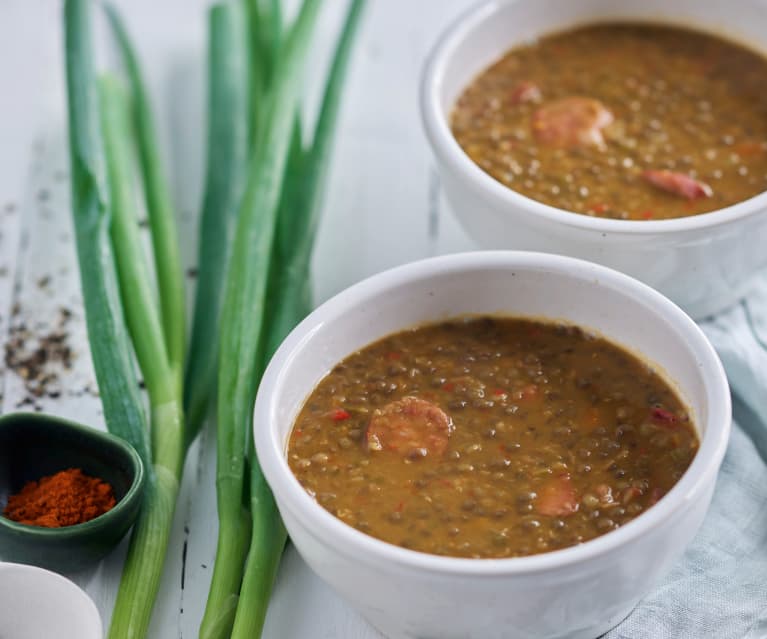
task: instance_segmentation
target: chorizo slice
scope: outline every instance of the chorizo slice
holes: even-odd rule
[[[704,197],[711,197],[713,194],[713,189],[707,184],[683,173],[666,170],[645,170],[642,174],[642,178],[654,187],[672,194],[691,200],[698,199]]]
[[[596,146],[601,148],[605,145],[602,130],[613,122],[613,115],[599,100],[577,96],[570,96],[543,105],[534,113],[532,123],[533,132],[540,142],[553,146],[562,147]]]
[[[452,421],[446,413],[433,403],[416,397],[409,396],[388,404],[382,408],[375,411],[368,426],[366,435],[368,450],[373,451],[390,451],[413,458],[443,454],[447,448],[450,434],[452,430]]]
[[[546,481],[539,490],[535,505],[537,511],[543,515],[559,517],[565,517],[574,514],[579,509],[579,502],[576,490],[573,485],[569,474],[564,473]]]

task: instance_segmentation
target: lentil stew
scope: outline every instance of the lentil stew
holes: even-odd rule
[[[433,554],[478,558],[497,558],[530,555],[575,545],[620,527],[655,504],[682,476],[699,448],[697,434],[684,405],[668,384],[644,362],[614,344],[574,326],[520,318],[463,318],[419,327],[388,336],[345,358],[322,380],[307,399],[296,420],[288,444],[288,463],[296,478],[321,506],[349,525],[392,544]]]
[[[712,35],[681,28],[639,23],[596,24],[545,37],[534,43],[512,49],[479,76],[462,92],[450,117],[453,135],[470,158],[496,180],[528,197],[565,210],[593,216],[635,220],[678,218],[712,211],[746,200],[767,189],[767,59],[737,44]]]

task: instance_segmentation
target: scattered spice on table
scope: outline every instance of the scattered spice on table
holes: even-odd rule
[[[5,365],[21,377],[28,395],[26,403],[34,403],[34,399],[46,396],[54,398],[60,395],[59,373],[61,369],[68,370],[72,367],[73,353],[68,343],[69,334],[68,325],[72,312],[65,308],[60,308],[54,327],[47,333],[41,334],[30,328],[28,324],[19,318],[21,311],[19,305],[15,305],[12,311],[13,321],[5,348]]]
[[[28,481],[17,494],[10,496],[3,513],[5,517],[23,524],[52,528],[68,526],[87,522],[112,509],[116,503],[112,486],[102,479],[85,475],[80,468],[70,468],[42,478],[38,481]]]

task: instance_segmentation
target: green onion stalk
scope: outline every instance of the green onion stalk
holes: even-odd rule
[[[152,469],[148,425],[133,359],[133,350],[124,317],[112,247],[110,240],[110,218],[104,144],[101,128],[100,108],[90,31],[90,0],[66,0],[64,7],[65,46],[72,211],[84,306],[91,353],[107,426],[111,432],[132,444],[144,461],[150,492],[156,479]]]
[[[262,132],[264,119],[266,115],[266,101],[274,76],[275,67],[284,37],[284,26],[280,0],[243,0],[245,8],[249,32],[248,44],[250,65],[248,73],[249,91],[249,139],[251,152],[255,149],[258,135]]]
[[[247,29],[242,4],[228,2],[214,5],[209,14],[208,91],[208,152],[206,184],[201,216],[198,251],[198,284],[185,389],[185,400],[191,437],[199,430],[209,411],[216,387],[221,306],[223,302],[223,279],[227,268],[239,205],[246,180],[249,148],[249,93],[247,87],[249,50]],[[205,613],[200,630],[200,637],[227,637],[232,624],[237,602],[241,572],[228,567],[243,564],[250,533],[250,518],[246,503],[242,504],[232,527],[227,527],[230,521],[224,516],[220,525],[216,555],[219,559],[215,564]]]
[[[219,522],[219,549],[225,548],[243,537],[243,502],[247,503],[245,469],[252,422],[252,411],[262,360],[260,339],[264,326],[265,304],[271,254],[293,122],[297,109],[305,63],[311,36],[321,2],[317,0],[305,0],[278,57],[264,117],[253,156],[246,191],[240,208],[226,283],[222,317],[218,384],[217,487]],[[244,555],[238,560],[217,555],[216,561],[219,578],[232,586],[224,608],[216,601],[208,601],[201,637],[227,637],[240,587]],[[265,608],[266,602],[263,597],[258,601],[249,600],[248,604],[256,609]],[[218,634],[205,634],[215,628]]]
[[[168,352],[148,270],[144,261],[132,189],[132,156],[129,97],[120,84],[111,76],[104,76],[99,81],[112,213],[111,234],[126,319],[138,362],[145,381],[151,409],[153,468],[157,480],[152,490],[147,491],[141,516],[134,529],[111,622],[109,638],[145,637],[158,587],[170,533],[184,457],[183,415],[180,390]]]
[[[129,71],[132,96],[109,74],[97,80],[91,41],[90,0],[65,0],[64,12],[73,214],[89,340],[108,430],[134,444],[143,460],[148,478],[142,508],[134,527],[108,635],[114,639],[146,637],[167,548],[184,457],[184,428],[179,368],[183,365],[183,288],[174,223],[160,169],[149,108],[143,89],[137,90],[140,77],[137,62]],[[161,301],[153,294],[151,277],[142,252],[132,190],[133,133],[145,148],[139,156],[147,192],[147,208],[155,219],[151,229]],[[147,387],[151,412],[149,428],[134,363],[135,356]],[[112,13],[112,24],[120,27],[119,18]]]
[[[162,168],[154,122],[138,59],[126,29],[115,7],[109,4],[105,7],[109,21],[118,44],[130,84],[132,96],[132,113],[143,181],[146,206],[148,214],[158,287],[162,328],[169,360],[180,393],[186,345],[184,284],[179,254],[178,235],[169,187]]]
[[[185,382],[185,406],[190,440],[194,438],[208,415],[211,397],[215,397],[220,313],[223,297],[223,281],[229,259],[229,255],[238,209],[247,175],[249,121],[247,80],[248,60],[247,28],[245,24],[243,7],[239,3],[227,2],[214,5],[209,12],[207,162],[205,186],[201,213],[198,246],[198,277],[188,361]]]
[[[261,339],[264,343],[262,365],[258,377],[276,348],[290,331],[311,310],[310,261],[321,208],[323,187],[326,180],[334,131],[339,109],[341,91],[354,39],[364,7],[364,0],[353,0],[350,7],[333,59],[311,147],[308,151],[302,151],[300,126],[297,116],[293,123],[290,150],[279,209],[268,288],[270,309]],[[248,466],[250,470],[250,503],[253,522],[251,540],[241,590],[241,603],[238,607],[231,639],[242,639],[261,635],[269,599],[286,538],[286,532],[271,492],[261,471],[251,439],[248,451]]]

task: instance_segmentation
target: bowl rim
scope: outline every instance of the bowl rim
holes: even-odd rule
[[[0,430],[6,424],[18,419],[28,420],[38,423],[55,423],[58,427],[71,430],[119,449],[134,469],[134,478],[128,490],[112,509],[86,522],[55,528],[25,524],[12,520],[0,514],[0,526],[13,531],[19,535],[63,539],[93,533],[113,525],[116,518],[134,506],[136,501],[142,499],[146,473],[143,461],[138,453],[130,443],[110,433],[96,429],[74,421],[48,414],[21,411],[0,416]]]
[[[481,0],[455,18],[441,33],[428,56],[420,80],[420,103],[421,117],[427,138],[438,159],[459,175],[476,190],[482,191],[501,207],[511,207],[518,211],[536,216],[545,221],[574,228],[601,233],[636,235],[685,233],[704,230],[734,222],[763,212],[767,207],[767,190],[752,197],[729,206],[696,215],[660,220],[620,220],[590,216],[545,204],[526,196],[503,184],[481,169],[463,150],[451,132],[446,115],[440,104],[440,89],[455,51],[462,42],[480,23],[509,5],[522,3],[529,0]],[[703,26],[693,25],[689,28],[701,30]],[[507,49],[515,45],[510,43]]]
[[[584,260],[551,254],[520,251],[480,251],[425,259],[384,271],[346,289],[317,308],[289,334],[270,362],[261,383],[254,411],[254,438],[259,461],[280,508],[285,508],[310,531],[336,551],[359,560],[395,563],[401,568],[427,571],[433,574],[475,576],[539,574],[588,561],[621,548],[686,508],[700,497],[718,471],[725,453],[731,426],[731,407],[729,386],[721,361],[701,329],[678,306],[650,287],[620,272]],[[545,270],[555,276],[577,272],[584,281],[607,283],[611,293],[639,299],[656,311],[663,321],[674,325],[703,370],[704,390],[708,406],[706,425],[698,452],[684,475],[656,505],[618,529],[578,545],[536,555],[495,559],[476,559],[435,555],[399,547],[356,530],[331,514],[310,497],[289,469],[285,453],[285,444],[277,433],[277,412],[286,369],[293,364],[321,327],[365,300],[436,274],[487,269]]]

